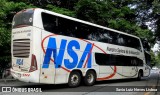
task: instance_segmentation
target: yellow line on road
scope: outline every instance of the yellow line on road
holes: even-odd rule
[[[145,92],[144,95],[148,95],[152,92]]]
[[[144,95],[150,95],[151,92],[145,92]],[[157,85],[153,85],[152,88],[155,88],[156,86]]]

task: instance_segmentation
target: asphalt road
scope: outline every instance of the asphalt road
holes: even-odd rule
[[[47,84],[43,84],[27,83],[13,80],[9,80],[6,82],[5,82],[2,80],[0,80],[0,86],[5,86],[10,87],[10,86],[14,87],[23,88],[41,88],[42,92],[31,93],[23,93],[23,95],[36,95],[34,94],[41,95],[45,95],[43,94],[52,95],[160,95],[160,75],[160,70],[152,70],[151,73],[150,77],[146,78],[144,78],[140,81],[137,81],[133,79],[114,80],[103,81],[97,82],[96,83],[94,86],[84,86],[83,82],[79,87],[75,88],[70,88],[65,84],[55,85]],[[13,92],[11,93],[1,92],[0,95],[18,95],[18,94],[22,95],[22,93]],[[152,90],[158,90],[159,92],[155,91]],[[136,92],[139,90],[141,92]]]

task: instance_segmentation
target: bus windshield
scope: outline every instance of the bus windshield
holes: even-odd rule
[[[16,28],[20,26],[27,26],[25,25],[29,26],[27,25],[31,26],[33,23],[33,16],[34,10],[30,9],[30,10],[21,11],[20,13],[16,14],[13,20],[13,24],[12,24],[14,29],[15,28]]]

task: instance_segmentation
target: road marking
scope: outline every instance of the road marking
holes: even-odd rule
[[[152,92],[145,92],[144,95],[148,95]]]
[[[98,85],[93,85],[96,86],[108,86],[110,84],[96,84]]]
[[[145,92],[144,95],[150,95],[151,92]],[[157,85],[153,85],[152,88],[155,88],[156,86]]]

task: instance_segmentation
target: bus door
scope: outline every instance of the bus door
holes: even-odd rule
[[[48,83],[52,84],[53,83],[54,85],[55,81],[55,67],[53,55],[53,49],[50,47],[48,47],[49,41],[50,36],[48,36],[49,34],[47,31],[43,30],[42,31],[42,38],[41,47],[42,49],[41,54],[41,58],[40,73],[40,83]],[[50,52],[47,52],[48,49]]]
[[[41,64],[41,68],[40,79],[40,83],[48,83],[53,84],[51,83],[55,84],[55,83],[57,84],[62,83],[66,83],[67,81],[67,77],[69,73],[68,73],[67,69],[63,66],[64,63],[63,58],[62,61],[58,61],[61,60],[60,58],[58,59],[53,59],[51,56],[50,58],[49,56],[50,60],[48,67],[47,64]],[[63,50],[57,49],[57,51],[65,52],[65,50]],[[64,54],[64,58],[67,58],[67,55]],[[44,56],[45,57],[44,55],[42,59],[44,60]],[[58,64],[60,65],[57,65]]]
[[[57,49],[57,52],[64,52],[64,55],[56,59],[57,61],[55,63],[56,67],[55,68],[55,83],[57,84],[62,83],[66,83],[68,79],[69,71],[64,65],[64,59],[68,59],[68,55],[66,54],[67,52],[67,50],[63,49]]]
[[[48,66],[46,65],[48,64],[42,64],[44,63],[41,64],[40,75],[40,83],[50,83],[50,84],[54,83],[55,79],[55,65],[53,61],[53,59],[51,59]],[[44,55],[42,59],[43,60],[42,63],[44,60]]]

